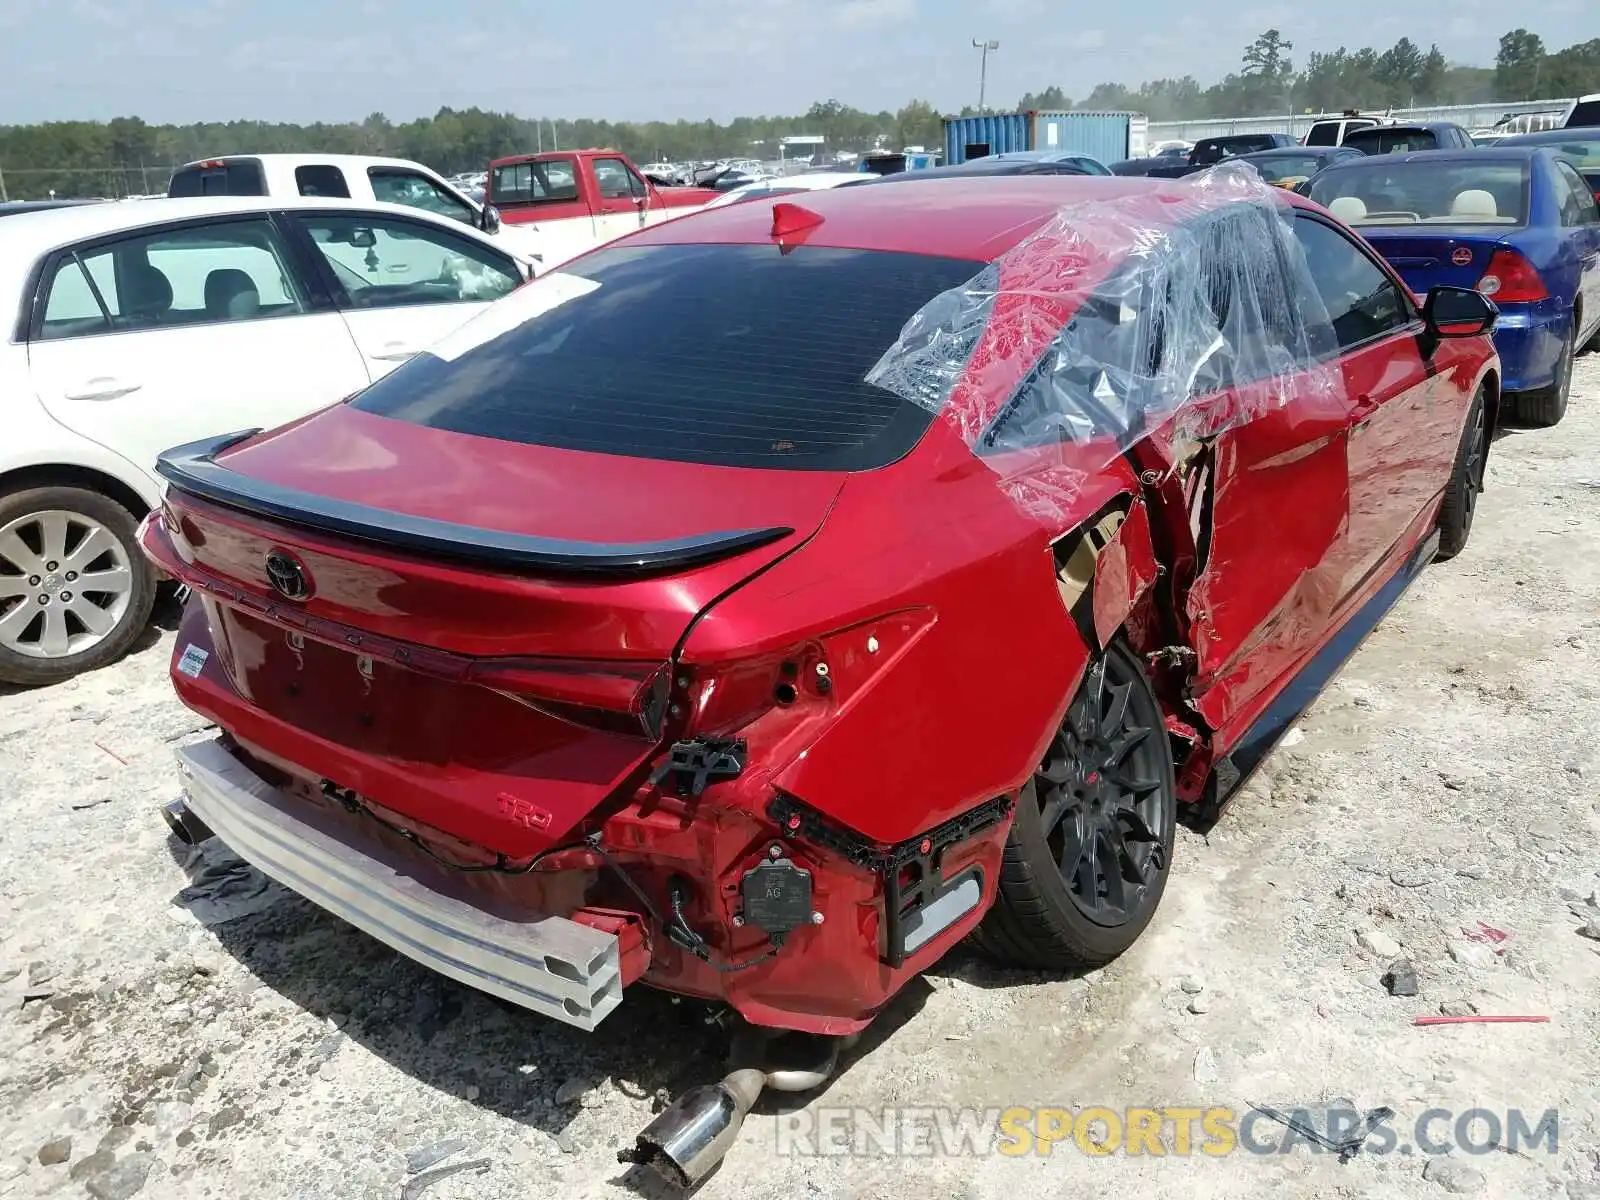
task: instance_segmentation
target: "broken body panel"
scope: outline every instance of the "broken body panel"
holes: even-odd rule
[[[928,217],[928,251],[998,259],[915,314],[867,378],[934,417],[904,455],[867,470],[749,469],[513,443],[343,407],[214,454],[222,483],[204,495],[176,469],[165,505],[143,528],[148,553],[196,591],[179,634],[172,678],[184,702],[221,725],[236,756],[296,803],[349,813],[345,829],[466,868],[461,886],[534,915],[567,919],[618,937],[621,978],[729,1002],[754,1023],[825,1033],[852,1033],[978,922],[992,901],[1013,804],[1041,760],[1092,657],[1118,636],[1146,657],[1165,705],[1185,800],[1200,800],[1213,770],[1357,610],[1408,565],[1432,526],[1470,397],[1494,366],[1485,338],[1419,349],[1418,327],[1352,354],[1331,351],[1327,316],[1285,294],[1307,268],[1283,226],[1299,200],[1229,172],[1162,188],[1094,180],[1092,198],[1063,207],[1049,199],[1064,182],[1017,181],[982,210],[959,182],[903,189],[893,206],[858,188],[807,199],[807,220],[776,232],[741,205],[640,234],[629,247],[778,240],[783,256],[825,246],[906,248],[906,204]],[[470,529],[454,558],[385,543],[370,513]],[[257,484],[324,498],[299,516],[250,509]],[[530,565],[488,555],[509,538],[533,538],[550,557]],[[537,317],[537,295],[492,310],[496,332]],[[275,593],[269,557],[304,573],[305,597]],[[361,521],[331,526],[338,504],[362,507]],[[639,545],[691,556],[642,562]],[[466,334],[463,371],[487,335]],[[764,541],[717,540],[767,530]]]

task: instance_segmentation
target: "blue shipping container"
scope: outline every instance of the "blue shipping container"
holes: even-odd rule
[[[1129,158],[1131,113],[1074,111],[1068,112],[1024,112],[944,119],[947,164],[996,153],[1046,150],[1085,154],[1107,164]]]

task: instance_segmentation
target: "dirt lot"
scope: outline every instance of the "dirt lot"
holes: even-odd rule
[[[1172,885],[1151,933],[1113,967],[1077,980],[1001,972],[959,951],[881,1021],[831,1088],[798,1117],[763,1106],[702,1196],[1055,1197],[1095,1190],[1105,1196],[1385,1196],[1600,1197],[1600,942],[1582,936],[1600,880],[1595,794],[1600,764],[1600,355],[1581,360],[1571,412],[1555,432],[1513,432],[1498,442],[1473,543],[1459,560],[1431,568],[1272,758],[1209,838],[1182,833]],[[0,694],[0,1197],[417,1197],[627,1196],[644,1185],[615,1159],[664,1095],[717,1076],[722,1039],[701,1010],[639,989],[595,1036],[543,1023],[432,976],[294,897],[211,858],[189,864],[155,812],[178,792],[170,753],[199,723],[173,701],[165,678],[172,634],[163,631],[122,665],[44,692]],[[1398,1151],[1341,1162],[1331,1153],[1087,1157],[1069,1138],[1048,1155],[809,1156],[790,1134],[831,1106],[1219,1106],[1317,1109],[1334,1101],[1390,1108],[1402,1144],[1425,1109],[1559,1110],[1559,1148],[1451,1155],[1447,1165]],[[1549,1024],[1413,1028],[1413,1016],[1448,1011],[1549,1015]],[[1415,964],[1419,995],[1391,997],[1379,978],[1400,955]],[[1497,946],[1463,937],[1481,922],[1510,936]],[[214,877],[199,901],[179,896],[210,865]],[[219,889],[235,918],[213,925]]]

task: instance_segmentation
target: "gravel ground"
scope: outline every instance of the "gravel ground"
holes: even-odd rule
[[[1497,445],[1473,542],[1461,558],[1429,569],[1206,838],[1184,831],[1166,901],[1146,938],[1114,966],[1076,980],[1002,972],[959,950],[883,1016],[828,1091],[797,1112],[763,1104],[702,1196],[1055,1197],[1094,1189],[1107,1196],[1385,1196],[1600,1197],[1600,923],[1596,845],[1600,652],[1600,355],[1580,361],[1570,414],[1556,431],[1508,433]],[[0,692],[0,915],[0,1197],[418,1197],[622,1196],[656,1190],[615,1158],[665,1096],[718,1075],[724,1038],[700,1008],[637,989],[595,1036],[547,1024],[430,975],[281,889],[232,880],[241,917],[209,927],[205,907],[179,896],[217,857],[195,862],[168,838],[155,808],[178,794],[171,750],[199,732],[166,683],[172,633],[159,630],[124,664],[43,692]],[[1559,1152],[1358,1155],[1349,1163],[1302,1146],[1282,1155],[1088,1156],[1068,1140],[1048,1156],[877,1154],[848,1158],[801,1155],[786,1134],[830,1107],[949,1106],[1323,1106],[1392,1107],[1402,1143],[1424,1109],[1560,1110]],[[1416,1014],[1547,1014],[1549,1024],[1414,1028]],[[1397,956],[1414,964],[1420,993],[1391,997],[1379,979]],[[1482,922],[1509,935],[1498,947],[1463,937]]]

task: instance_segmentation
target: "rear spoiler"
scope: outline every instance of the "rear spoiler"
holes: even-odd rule
[[[613,577],[667,573],[705,564],[779,540],[795,532],[785,527],[710,532],[672,540],[634,543],[609,543],[565,540],[491,530],[352,503],[251,478],[215,462],[216,456],[261,432],[256,428],[197,441],[166,450],[157,460],[156,471],[176,489],[235,510],[298,527],[424,555],[499,570]]]

